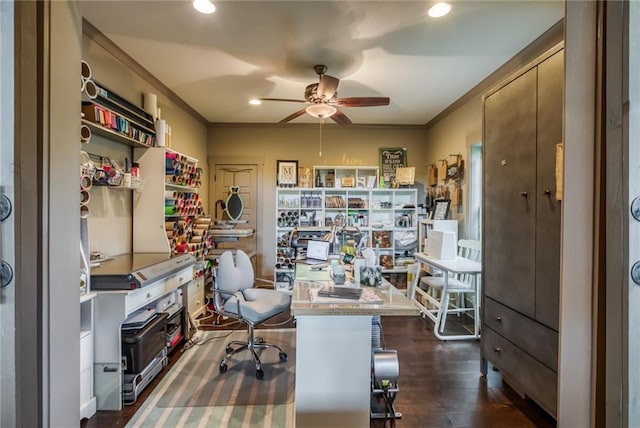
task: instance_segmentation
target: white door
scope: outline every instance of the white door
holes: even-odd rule
[[[243,204],[243,210],[240,219],[241,223],[236,224],[234,228],[241,229],[249,228],[255,231],[252,237],[218,243],[217,248],[239,248],[249,252],[255,252],[257,248],[258,223],[257,219],[258,215],[257,194],[257,165],[243,164],[215,164],[215,185],[209,187],[214,189],[213,197],[211,201],[214,205],[214,210],[210,213],[219,220],[228,220],[229,218],[221,207],[225,205],[231,192],[232,187],[238,187],[238,195],[242,198]],[[258,272],[257,268],[254,264],[255,271]]]
[[[14,228],[15,224],[14,189],[14,76],[14,11],[13,2],[0,1],[0,169],[0,330],[0,427],[16,427],[16,398],[15,393],[16,381],[15,358],[15,265]]]

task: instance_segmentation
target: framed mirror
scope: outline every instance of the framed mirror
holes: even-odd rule
[[[226,203],[225,212],[231,221],[237,221],[241,218],[243,211],[243,200],[239,194],[240,186],[231,186],[229,194],[227,198]]]

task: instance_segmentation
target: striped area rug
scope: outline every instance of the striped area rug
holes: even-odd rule
[[[255,377],[255,367],[249,352],[240,352],[228,362],[227,373],[220,373],[219,366],[226,344],[232,340],[246,340],[246,331],[206,331],[203,345],[191,347],[175,364],[149,396],[127,425],[133,427],[171,428],[178,427],[261,427],[285,428],[294,426],[295,344],[295,329],[279,329],[275,330],[256,330],[256,335],[262,336],[266,342],[278,344],[288,355],[287,362],[279,362],[277,349],[259,350],[265,378],[260,380]]]

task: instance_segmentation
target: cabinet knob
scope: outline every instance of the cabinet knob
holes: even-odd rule
[[[502,321],[502,317],[500,316],[496,316],[496,321],[500,322]]]
[[[545,196],[549,196],[551,195],[551,191],[549,189],[545,189],[543,193]]]
[[[151,293],[147,293],[146,297],[149,298],[151,297]]]
[[[525,191],[521,191],[520,194],[521,197],[525,197],[525,199],[528,195],[529,194]]]
[[[499,347],[495,347],[494,350],[495,353],[499,353],[501,352],[501,348]]]

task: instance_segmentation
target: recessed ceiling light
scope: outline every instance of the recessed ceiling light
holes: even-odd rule
[[[209,0],[193,0],[193,7],[199,12],[205,14],[211,14],[215,12],[216,8],[214,4]]]
[[[449,13],[451,9],[451,5],[447,3],[443,2],[439,2],[435,4],[428,10],[428,15],[433,18],[438,18],[444,16]]]
[[[261,100],[257,99],[252,99],[248,102],[252,105],[261,105]]]

